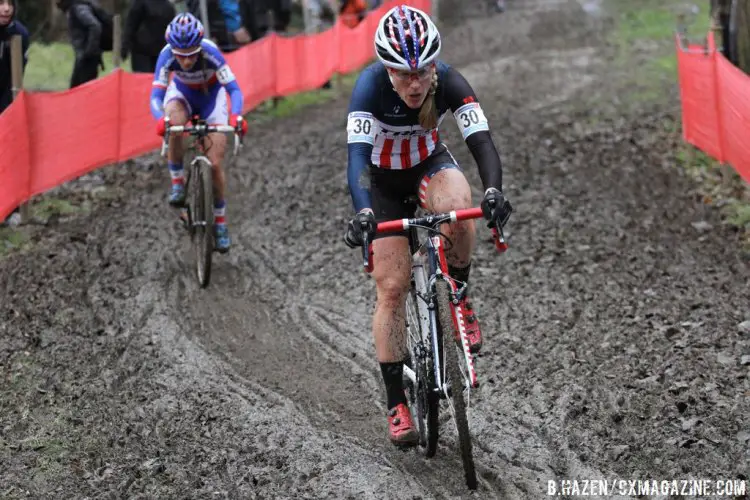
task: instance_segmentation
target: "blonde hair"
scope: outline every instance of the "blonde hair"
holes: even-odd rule
[[[420,109],[419,116],[418,115],[419,124],[426,130],[431,130],[437,127],[438,123],[438,117],[435,96],[438,85],[438,77],[437,70],[433,68],[432,82],[427,96]]]

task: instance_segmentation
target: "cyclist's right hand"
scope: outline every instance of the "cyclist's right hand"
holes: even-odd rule
[[[368,241],[371,242],[376,233],[377,226],[374,214],[371,209],[367,208],[360,211],[354,218],[349,221],[347,231],[344,238],[345,243],[351,248],[362,246],[364,240],[363,235],[368,234]]]

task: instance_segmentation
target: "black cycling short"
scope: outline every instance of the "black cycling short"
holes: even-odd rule
[[[370,190],[372,203],[376,221],[380,222],[390,220],[414,217],[418,202],[425,209],[425,198],[427,187],[431,178],[439,171],[449,168],[460,169],[453,157],[444,145],[440,143],[435,153],[419,164],[411,168],[402,170],[390,170],[370,165]],[[408,236],[406,231],[394,233],[383,233],[376,235],[374,239],[390,236]]]

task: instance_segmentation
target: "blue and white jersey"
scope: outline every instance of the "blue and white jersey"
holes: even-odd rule
[[[170,46],[166,45],[162,50],[157,61],[151,96],[151,112],[157,120],[163,116],[163,100],[170,82],[170,72],[173,76],[173,83],[179,91],[188,94],[197,90],[205,90],[207,94],[216,95],[218,89],[224,87],[229,94],[231,101],[231,113],[237,115],[242,113],[243,105],[243,97],[234,75],[219,48],[212,41],[204,39],[201,43],[202,49],[194,66],[189,70],[183,70],[174,55]]]

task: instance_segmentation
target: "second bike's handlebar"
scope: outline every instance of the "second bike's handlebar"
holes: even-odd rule
[[[473,207],[475,208],[462,209],[440,214],[429,214],[422,217],[410,219],[406,218],[382,222],[377,224],[377,233],[387,233],[405,231],[412,227],[426,227],[434,229],[441,224],[479,218],[483,217],[483,213],[481,207]],[[369,240],[365,232],[363,244],[363,266],[366,272],[370,273],[374,269],[373,256]],[[493,239],[498,252],[505,252],[508,247],[503,234],[502,229],[492,228]]]
[[[179,134],[200,136],[212,133],[234,133],[234,147],[233,152],[235,156],[238,154],[241,144],[241,137],[235,127],[228,125],[210,125],[202,123],[183,125],[169,125],[168,120],[166,123],[161,155],[165,156],[168,146],[170,134]]]

